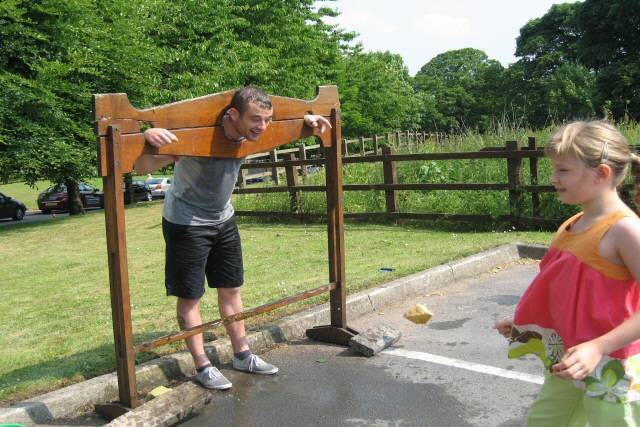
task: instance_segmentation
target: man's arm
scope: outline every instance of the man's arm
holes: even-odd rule
[[[137,173],[142,174],[153,172],[170,164],[176,160],[174,156],[168,155],[144,155],[137,159],[134,165],[134,168]],[[178,141],[178,138],[174,134],[167,130],[162,128],[151,128],[144,131],[145,140],[151,145],[158,148]]]
[[[134,170],[139,174],[145,174],[153,172],[167,166],[175,161],[174,156],[166,155],[141,155],[136,161],[134,165]]]

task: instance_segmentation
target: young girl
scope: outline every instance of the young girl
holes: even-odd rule
[[[536,354],[546,366],[545,382],[541,392],[529,411],[527,426],[586,426],[588,421],[591,427],[640,426],[640,263],[640,220],[619,198],[616,188],[624,179],[630,164],[639,163],[638,157],[630,151],[627,141],[614,126],[602,121],[569,123],[553,135],[545,150],[553,163],[553,175],[551,181],[563,203],[581,205],[582,211],[562,224],[540,266],[540,271],[522,297],[516,309],[514,318],[497,322],[495,328],[510,339],[509,357],[514,358],[529,354]]]

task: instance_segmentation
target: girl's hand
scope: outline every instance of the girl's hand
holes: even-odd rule
[[[596,341],[592,340],[570,348],[567,351],[560,362],[552,366],[552,373],[562,378],[570,380],[582,380],[591,374],[605,354]]]
[[[495,329],[502,335],[507,338],[511,337],[511,333],[513,325],[513,319],[509,317],[510,318],[505,318],[495,323],[494,328]]]

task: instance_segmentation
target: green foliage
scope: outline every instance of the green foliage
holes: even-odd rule
[[[32,184],[41,178],[57,182],[79,181],[96,173],[95,143],[92,128],[91,95],[95,93],[126,92],[135,106],[144,107],[221,91],[249,84],[259,85],[274,93],[299,97],[313,97],[316,85],[335,82],[335,64],[353,35],[323,23],[322,17],[334,13],[329,9],[315,10],[311,0],[296,2],[277,0],[260,1],[220,0],[177,2],[166,0],[46,0],[40,1],[13,0],[0,3],[0,85],[2,101],[0,108],[0,180],[20,178]]]
[[[419,127],[419,119],[421,100],[414,92],[411,85],[408,70],[403,60],[399,55],[388,52],[373,52],[367,53],[358,52],[344,56],[338,63],[338,73],[337,80],[340,91],[343,119],[343,132],[345,136],[356,136],[368,134],[379,134],[391,130],[415,129]]]
[[[501,104],[500,97],[503,68],[496,60],[489,59],[485,53],[477,49],[467,48],[445,52],[437,56],[422,67],[415,77],[414,86],[417,92],[421,94],[425,106],[422,119],[422,129],[452,132],[458,132],[470,129],[479,129],[483,131],[487,129]]]
[[[614,0],[607,2],[599,0],[586,0],[582,2],[554,5],[543,17],[529,21],[521,30],[517,42],[516,56],[521,58],[513,67],[519,70],[511,74],[512,78],[508,86],[511,97],[518,97],[521,111],[525,112],[528,122],[536,126],[541,126],[551,121],[579,118],[588,118],[601,113],[610,114],[616,119],[629,117],[635,120],[640,119],[640,34],[640,20],[637,13],[638,3],[633,0]]]
[[[601,107],[608,103],[615,118],[631,117],[635,120],[640,120],[640,17],[638,13],[639,3],[634,0],[613,0],[606,2],[599,0],[585,0],[577,15],[578,24],[583,31],[583,36],[579,41],[580,62],[597,73],[597,87],[596,106]]]
[[[593,117],[595,113],[593,102],[593,97],[595,89],[595,76],[585,67],[581,65],[573,63],[564,63],[557,68],[548,78],[548,92],[546,102],[552,117],[563,119],[579,119]]]

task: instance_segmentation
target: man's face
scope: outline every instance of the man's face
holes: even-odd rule
[[[247,110],[241,115],[234,108],[231,112],[232,123],[236,132],[243,136],[248,140],[253,141],[257,141],[272,121],[273,113],[273,108],[264,108],[255,103],[249,103]]]

